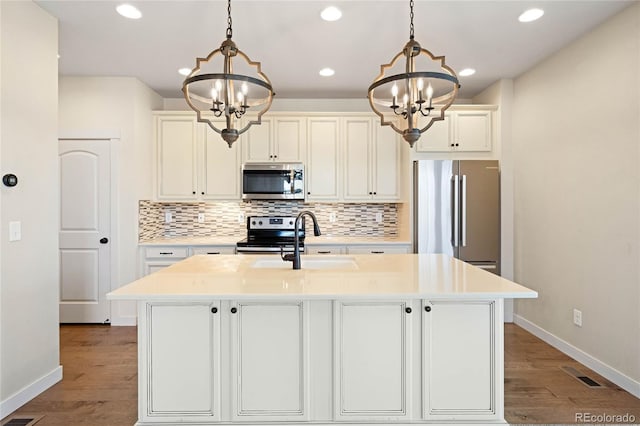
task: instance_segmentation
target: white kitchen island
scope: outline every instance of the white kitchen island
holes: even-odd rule
[[[277,257],[224,255],[214,256],[194,256],[109,293],[109,299],[138,301],[139,417],[137,425],[199,425],[223,423],[263,424],[348,423],[381,424],[450,423],[503,423],[503,298],[537,298],[536,292],[445,255],[399,254],[395,255],[303,256],[302,270],[291,270],[291,263],[281,263]]]

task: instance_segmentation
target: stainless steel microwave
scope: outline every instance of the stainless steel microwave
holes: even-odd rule
[[[304,200],[305,195],[304,188],[304,166],[300,163],[245,163],[242,168],[242,200],[271,200],[275,199],[294,200]]]

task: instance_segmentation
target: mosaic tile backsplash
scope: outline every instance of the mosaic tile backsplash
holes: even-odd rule
[[[246,233],[246,216],[295,216],[302,210],[310,210],[316,215],[324,235],[383,237],[398,237],[398,210],[396,204],[388,204],[368,203],[364,204],[342,203],[308,203],[280,201],[224,202],[170,203],[141,200],[139,204],[139,241],[144,242],[161,238],[224,236],[238,236]],[[172,222],[165,223],[165,212],[172,212]],[[200,213],[204,213],[205,221],[199,224],[197,219]],[[382,214],[383,219],[382,223],[375,222],[377,213]],[[336,217],[336,222],[329,222],[332,212]],[[240,215],[245,218],[239,223]]]

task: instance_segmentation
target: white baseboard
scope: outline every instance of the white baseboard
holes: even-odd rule
[[[63,374],[63,366],[59,366],[39,379],[4,400],[0,401],[0,419],[2,419],[9,415],[28,402],[58,382],[62,380]]]
[[[528,320],[514,313],[514,320],[515,324],[521,327],[547,343],[557,349],[609,380],[636,397],[640,399],[640,382],[633,379],[605,363],[549,332]]]
[[[135,317],[121,317],[112,319],[110,324],[113,326],[136,326],[137,324],[137,318]]]

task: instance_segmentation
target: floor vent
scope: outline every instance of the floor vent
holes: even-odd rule
[[[574,368],[569,366],[564,366],[560,368],[570,375],[578,380],[586,386],[592,388],[602,388],[601,384]]]
[[[45,415],[34,416],[36,415],[19,415],[17,416],[13,416],[7,420],[2,422],[2,426],[30,426],[34,425],[42,419]]]

